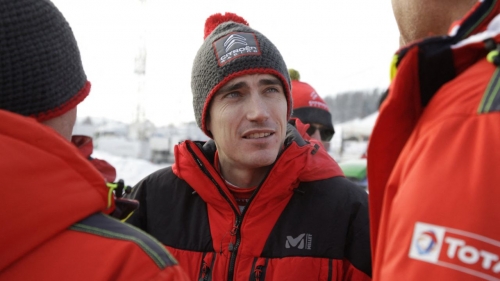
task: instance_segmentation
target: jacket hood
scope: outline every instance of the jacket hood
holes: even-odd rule
[[[103,178],[100,174],[78,151],[71,143],[60,136],[52,129],[37,122],[33,119],[8,112],[0,110],[0,167],[2,174],[0,178],[0,192],[3,213],[0,220],[3,229],[0,233],[0,245],[2,245],[2,254],[0,258],[0,271],[7,267],[30,251],[75,223],[88,216],[99,211],[108,212],[112,210],[113,206],[112,196],[108,198],[108,191]]]

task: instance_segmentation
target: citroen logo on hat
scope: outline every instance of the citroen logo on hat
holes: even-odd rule
[[[231,48],[233,46],[237,44],[243,45],[245,46],[249,45],[246,42],[246,38],[240,35],[236,34],[232,34],[232,35],[228,37],[224,43],[225,49],[227,53]]]
[[[223,66],[230,61],[242,56],[255,55],[260,56],[261,52],[256,38],[253,33],[235,32],[220,38],[213,43],[213,45],[217,58],[219,66]]]

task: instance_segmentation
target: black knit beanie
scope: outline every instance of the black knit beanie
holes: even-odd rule
[[[285,63],[279,51],[269,39],[257,31],[249,27],[247,22],[237,15],[230,13],[223,14],[216,14],[209,17],[205,24],[205,39],[196,56],[193,64],[191,85],[193,96],[193,104],[196,122],[205,134],[212,137],[206,128],[207,115],[212,97],[217,91],[229,81],[240,76],[250,74],[270,74],[276,76],[282,82],[288,104],[288,118],[292,109],[291,86],[288,71]]]
[[[78,47],[70,26],[54,4],[47,0],[0,0],[0,109],[6,110],[26,116],[33,116],[39,121],[44,121],[61,115],[73,108],[87,96],[91,87],[84,72]]]

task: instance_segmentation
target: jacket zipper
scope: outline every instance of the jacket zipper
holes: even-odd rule
[[[234,270],[237,253],[237,250],[241,242],[241,236],[239,227],[241,224],[248,207],[251,203],[265,181],[273,168],[276,162],[271,165],[271,166],[268,172],[264,177],[262,181],[252,195],[240,216],[238,212],[235,212],[236,216],[236,220],[230,235],[236,236],[236,239],[230,259],[228,274],[228,281],[232,281],[234,276]]]
[[[227,280],[232,281],[234,277],[234,271],[235,263],[237,255],[238,248],[241,242],[241,236],[239,228],[242,222],[244,214],[245,214],[248,207],[266,179],[281,155],[287,148],[286,146],[283,151],[279,154],[276,160],[272,165],[260,184],[259,185],[254,193],[249,200],[241,216],[238,211],[229,198],[224,192],[220,186],[208,171],[207,169],[188,143],[185,144],[188,150],[192,156],[195,160],[202,171],[212,182],[216,187],[219,192],[228,203],[231,207],[235,215],[235,223],[230,233],[231,236],[235,236],[236,238],[234,245],[230,242],[229,247],[229,251],[231,254],[229,263],[228,276]]]
[[[206,167],[205,167],[203,163],[192,149],[188,143],[186,146],[193,157],[202,171],[212,182],[216,187],[219,192],[228,203],[231,207],[236,217],[234,226],[230,233],[232,236],[236,236],[236,240],[234,245],[230,242],[229,246],[229,250],[231,253],[228,272],[228,276],[227,280],[229,281],[233,280],[235,263],[237,252],[241,239],[239,231],[239,227],[241,223],[242,218],[236,208],[232,203],[228,196],[224,192],[220,186],[208,171]]]
[[[234,245],[233,247],[231,241],[229,245],[229,250],[231,253],[229,264],[228,275],[228,279],[226,280],[233,280],[235,263],[237,255],[237,251],[241,241],[241,235],[240,237],[239,227],[241,223],[241,218],[238,213],[236,219],[236,220],[232,230],[230,234],[233,236],[236,236],[236,240]]]

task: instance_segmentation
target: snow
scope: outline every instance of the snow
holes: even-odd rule
[[[104,160],[113,166],[114,166],[117,172],[117,176],[116,180],[123,179],[126,185],[134,186],[136,184],[145,177],[150,174],[160,169],[170,166],[173,163],[158,164],[154,164],[146,160],[141,159],[132,157],[127,157],[114,155],[108,152],[103,151],[99,150],[94,150],[92,156],[92,157]]]
[[[346,139],[353,137],[356,138],[369,138],[369,137],[374,126],[376,120],[378,116],[378,111],[374,113],[363,118],[359,118],[339,124],[334,125],[337,127],[341,127],[343,130],[343,137]]]

